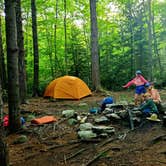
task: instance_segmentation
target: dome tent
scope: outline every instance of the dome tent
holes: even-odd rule
[[[60,77],[50,82],[48,86],[46,88],[44,95],[44,97],[51,97],[59,99],[80,99],[84,97],[92,94],[91,90],[89,88],[84,81],[83,82],[80,78],[72,76],[62,76],[64,77]]]

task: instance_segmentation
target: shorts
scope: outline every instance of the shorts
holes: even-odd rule
[[[143,93],[146,93],[146,89],[145,89],[144,85],[139,85],[141,86],[136,86],[135,93],[139,95]]]

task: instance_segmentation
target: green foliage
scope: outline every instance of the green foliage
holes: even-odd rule
[[[111,90],[121,90],[123,85],[133,77],[136,69],[141,69],[146,77],[148,75],[149,61],[148,28],[148,13],[146,0],[143,4],[140,0],[115,0],[110,2],[109,0],[97,0],[98,33],[100,64],[100,74],[102,87]],[[65,46],[64,27],[64,6],[63,1],[49,0],[47,1],[41,0],[36,1],[37,13],[38,40],[39,46],[39,77],[40,83],[39,88],[42,94],[43,93],[48,83],[55,78],[66,74],[65,67],[65,54],[64,50]],[[70,75],[74,75],[79,77],[82,79],[91,87],[91,67],[90,44],[90,16],[89,1],[81,0],[68,0],[66,13],[67,17],[66,23],[67,33],[67,73]],[[166,71],[165,64],[166,60],[165,56],[166,52],[166,14],[165,10],[166,6],[166,2],[160,2],[156,0],[152,2],[152,12],[154,16],[154,31],[156,39],[153,38],[152,45],[152,55],[153,61],[151,65],[153,66],[153,80],[160,80],[161,84],[165,81]],[[33,83],[33,54],[31,10],[30,1],[22,0],[22,7],[23,24],[26,58],[26,65],[28,89],[28,93],[32,93]],[[157,42],[158,56],[154,45],[156,40]],[[2,32],[4,32],[5,28],[3,23]],[[57,7],[57,14],[56,11],[56,2],[58,2]],[[5,39],[4,34],[3,36],[3,42]],[[160,59],[161,64],[158,63]],[[4,19],[2,21],[4,24]]]

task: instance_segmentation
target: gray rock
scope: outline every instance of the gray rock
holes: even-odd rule
[[[75,110],[64,110],[63,112],[62,110],[62,115],[67,118],[73,117],[75,114]]]
[[[125,118],[129,115],[128,114],[127,110],[120,110],[117,114],[122,118],[124,119]]]
[[[76,119],[72,118],[68,120],[69,125],[73,125],[77,124],[78,121]]]
[[[110,113],[112,114],[107,114],[106,116],[111,119],[118,120],[120,120],[122,118],[115,113]]]
[[[107,133],[112,134],[110,133],[115,133],[115,128],[114,127],[104,126],[93,126],[92,129],[94,132],[95,133]]]
[[[79,129],[83,131],[84,129],[84,131],[87,130],[91,130],[93,126],[91,123],[82,123],[84,124],[80,124]]]
[[[97,136],[95,132],[94,134],[92,130],[86,130],[88,131],[84,130],[82,131],[78,131],[78,134],[79,138],[84,139],[82,140],[86,139],[84,140],[89,139],[96,138]]]
[[[99,118],[95,118],[95,122],[98,123],[105,123],[109,122],[109,120],[106,116],[102,116]]]
[[[104,109],[103,114],[113,113],[115,111],[113,109],[109,108],[105,108],[105,111]]]

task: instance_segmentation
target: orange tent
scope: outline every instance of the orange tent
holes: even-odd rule
[[[64,77],[60,77],[50,82],[50,83],[47,87],[44,94],[44,97],[50,97],[62,99],[79,99],[92,94],[90,90],[86,84],[85,82],[78,78],[73,76],[62,76]]]

